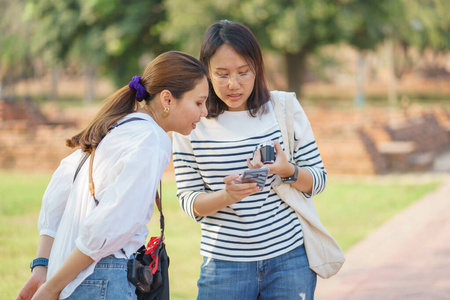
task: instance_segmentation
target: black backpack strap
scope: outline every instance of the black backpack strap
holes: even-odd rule
[[[84,155],[81,160],[77,168],[74,176],[73,181],[74,182],[81,168],[84,164],[89,156],[89,153],[84,153]]]
[[[143,120],[145,121],[146,119],[141,118],[137,117],[132,117],[134,118],[131,118],[127,120],[123,121],[123,122],[118,124],[112,125],[108,128],[108,132],[109,132],[113,129],[127,123],[132,121]]]
[[[73,181],[74,182],[80,170],[86,161],[89,156],[89,153],[84,153],[84,155],[81,160],[77,168],[74,176]],[[145,121],[146,119],[135,117],[133,117],[119,124],[114,125],[109,127],[108,129],[108,133],[113,129],[120,126],[124,124],[132,121],[143,120]]]

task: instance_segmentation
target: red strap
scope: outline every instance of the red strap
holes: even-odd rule
[[[161,238],[159,237],[151,237],[147,245],[145,253],[146,255],[150,254],[152,258],[153,266],[151,265],[148,266],[152,269],[152,273],[155,274],[158,268],[159,258],[158,260],[159,251],[154,251],[161,249],[158,247],[160,243],[159,243]],[[156,256],[155,254],[156,252]]]

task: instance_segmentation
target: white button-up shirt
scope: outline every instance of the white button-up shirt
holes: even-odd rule
[[[64,288],[60,295],[60,299],[67,298],[86,277],[93,273],[94,267],[100,259],[112,254],[119,258],[127,258],[144,244],[148,233],[146,225],[152,217],[156,192],[162,175],[170,160],[171,150],[171,140],[167,133],[148,115],[141,113],[132,113],[117,123],[120,123],[135,116],[144,119],[132,121],[113,129],[101,142],[96,150],[93,167],[93,180],[95,184],[95,196],[100,201],[97,207],[89,191],[89,181],[88,177],[89,157],[73,182],[74,174],[84,154],[79,149],[63,160],[53,176],[44,195],[38,225],[40,234],[54,237],[54,241],[49,259],[47,278],[53,276],[75,247],[95,261]]]

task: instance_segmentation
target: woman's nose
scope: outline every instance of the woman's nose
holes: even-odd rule
[[[205,103],[202,105],[201,114],[200,116],[202,117],[206,117],[208,113],[206,105],[206,103]]]
[[[238,76],[236,75],[234,76],[229,76],[228,85],[230,89],[236,89],[240,87],[240,83],[238,79]]]

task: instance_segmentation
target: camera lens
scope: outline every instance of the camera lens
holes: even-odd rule
[[[147,285],[151,284],[153,279],[153,275],[151,270],[149,267],[146,266],[138,268],[137,273],[137,277],[139,281],[143,284]]]

